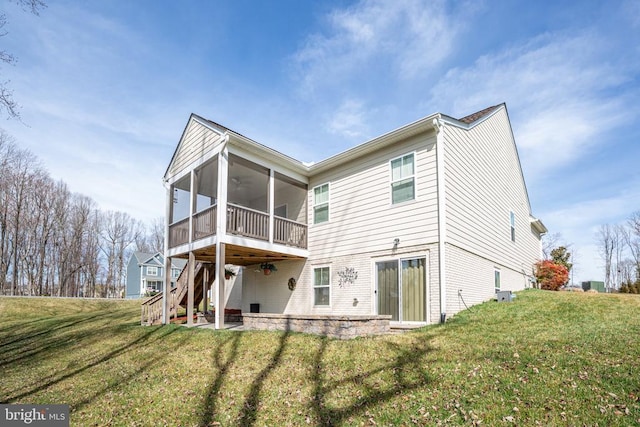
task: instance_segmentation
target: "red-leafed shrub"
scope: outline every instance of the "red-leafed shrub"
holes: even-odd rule
[[[536,263],[535,268],[536,266],[535,272],[537,281],[541,289],[552,290],[557,290],[568,282],[569,276],[567,268],[550,260],[544,260]]]

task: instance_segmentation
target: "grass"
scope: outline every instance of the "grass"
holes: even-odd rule
[[[71,426],[221,426],[376,425],[552,425],[627,426],[640,423],[640,296],[564,293],[529,290],[520,293],[513,304],[489,302],[459,314],[443,325],[433,325],[406,334],[341,341],[297,333],[217,331],[177,326],[139,327],[139,302],[28,298],[0,298],[0,403],[65,403],[71,405]]]

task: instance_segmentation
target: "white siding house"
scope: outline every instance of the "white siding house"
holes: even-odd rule
[[[546,232],[544,225],[533,216],[506,107],[503,103],[457,120],[438,112],[310,166],[245,137],[221,125],[192,114],[164,177],[167,189],[167,262],[174,257],[215,264],[213,291],[215,307],[224,307],[224,264],[243,266],[241,305],[242,312],[333,316],[390,315],[393,322],[416,324],[439,323],[467,306],[493,298],[497,290],[520,290],[530,285],[533,264],[540,258],[540,236]],[[278,269],[266,276],[263,264],[272,264]],[[216,316],[216,326],[221,328],[224,321],[221,314]]]

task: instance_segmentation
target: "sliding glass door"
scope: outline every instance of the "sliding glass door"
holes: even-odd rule
[[[392,321],[421,322],[426,322],[426,257],[377,262],[376,264],[377,300],[378,314],[392,315]]]

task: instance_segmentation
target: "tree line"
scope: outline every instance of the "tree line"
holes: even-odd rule
[[[596,239],[600,255],[604,262],[605,284],[608,289],[624,292],[640,293],[640,211],[636,211],[630,215],[626,221],[616,224],[605,224],[601,225],[596,235]]]
[[[126,274],[126,263],[134,250],[153,253],[163,251],[164,237],[164,218],[157,218],[147,225],[124,212],[114,211],[102,211],[90,197],[70,191],[66,183],[54,180],[42,166],[36,156],[28,150],[20,148],[11,136],[0,129],[0,293],[6,295],[44,295],[74,297],[121,297],[124,292]]]

